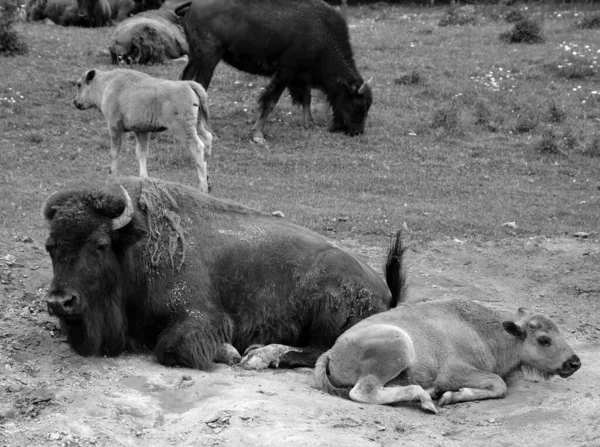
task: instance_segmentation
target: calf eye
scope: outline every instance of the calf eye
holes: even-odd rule
[[[551,339],[546,337],[540,337],[538,340],[538,344],[543,347],[547,347],[551,345]]]

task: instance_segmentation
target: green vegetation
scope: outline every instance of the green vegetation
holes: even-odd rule
[[[19,32],[15,28],[15,24],[19,12],[19,8],[16,0],[0,0],[0,55],[9,56],[19,55],[27,53],[28,49],[27,45]]]
[[[360,238],[380,247],[386,237],[406,223],[408,241],[421,242],[451,238],[486,241],[512,237],[500,224],[517,222],[516,237],[555,237],[580,231],[597,232],[600,215],[598,123],[600,119],[599,77],[596,55],[600,49],[598,30],[576,28],[583,12],[527,9],[527,16],[543,18],[545,42],[535,45],[508,45],[497,38],[507,25],[501,18],[508,8],[476,7],[477,24],[464,27],[437,27],[445,8],[412,9],[377,5],[366,8],[348,8],[351,37],[359,70],[366,79],[373,77],[374,101],[363,136],[353,138],[326,132],[329,111],[322,93],[314,92],[312,109],[317,126],[304,130],[301,111],[284,94],[266,126],[269,148],[250,144],[251,126],[257,116],[257,97],[268,80],[235,71],[224,64],[218,66],[209,91],[211,126],[215,137],[209,170],[214,196],[232,199],[267,212],[281,210],[288,219],[334,238]],[[2,59],[0,66],[0,229],[0,238],[26,234],[40,240],[46,228],[38,215],[40,205],[50,192],[66,185],[84,185],[107,178],[109,135],[100,110],[78,111],[73,105],[75,80],[89,67],[109,68],[109,55],[98,55],[107,45],[113,28],[84,29],[24,23],[19,27],[30,48],[30,54]],[[197,179],[191,156],[168,131],[150,141],[149,174],[194,185]],[[177,79],[184,65],[178,62],[164,65],[134,67],[155,76]],[[133,137],[127,139],[119,162],[123,174],[137,175]],[[587,63],[586,76],[576,77],[563,73],[577,59]]]

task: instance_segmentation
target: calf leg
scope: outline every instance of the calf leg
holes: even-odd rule
[[[201,191],[208,192],[207,169],[207,164],[204,157],[204,150],[205,146],[196,133],[195,123],[192,125],[182,126],[186,145],[192,154],[196,164],[199,180],[199,187]]]
[[[349,398],[357,402],[372,404],[386,404],[418,400],[424,410],[430,411],[436,414],[439,413],[429,394],[420,385],[397,386],[392,386],[386,387],[384,382],[380,378],[373,375],[362,376],[349,393]]]
[[[147,161],[149,141],[149,132],[135,132],[136,144],[136,155],[138,160],[139,166],[139,176],[143,178],[148,178],[147,167]]]
[[[120,129],[111,127],[109,129],[111,136],[111,145],[110,154],[111,158],[110,173],[115,176],[118,172],[118,159],[119,155],[122,145],[122,141],[123,131]]]
[[[455,366],[444,372],[443,376],[437,379],[434,387],[439,390],[449,390],[444,392],[438,403],[441,406],[454,403],[485,399],[500,398],[505,396],[507,388],[506,384],[502,378],[495,374],[474,369],[468,366]]]
[[[263,145],[267,143],[264,137],[264,127],[268,116],[274,108],[286,86],[287,82],[282,79],[277,75],[275,75],[260,98],[261,106],[261,112],[260,116],[253,127],[253,134],[252,141],[258,144]]]

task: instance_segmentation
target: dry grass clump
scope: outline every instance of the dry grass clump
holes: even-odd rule
[[[421,74],[417,70],[413,70],[409,73],[405,73],[394,79],[394,83],[397,85],[418,85],[423,84],[424,80]]]
[[[12,56],[26,54],[28,51],[28,46],[18,31],[13,28],[18,18],[19,8],[15,0],[0,0],[0,54],[7,56]]]
[[[544,39],[542,33],[542,25],[531,19],[525,18],[515,23],[512,30],[500,34],[499,39],[507,43],[525,43],[530,44],[543,43]]]
[[[542,132],[540,139],[536,143],[534,147],[536,151],[543,154],[564,155],[559,146],[559,140],[556,134],[552,128],[548,128]]]
[[[581,152],[582,155],[589,157],[597,158],[600,157],[600,136],[595,136],[583,145]]]

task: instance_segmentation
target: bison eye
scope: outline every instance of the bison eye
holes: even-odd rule
[[[97,251],[101,252],[105,252],[108,251],[109,246],[108,242],[99,242],[96,247]]]
[[[547,347],[551,345],[551,339],[547,337],[540,337],[538,340],[538,344],[543,347]]]

